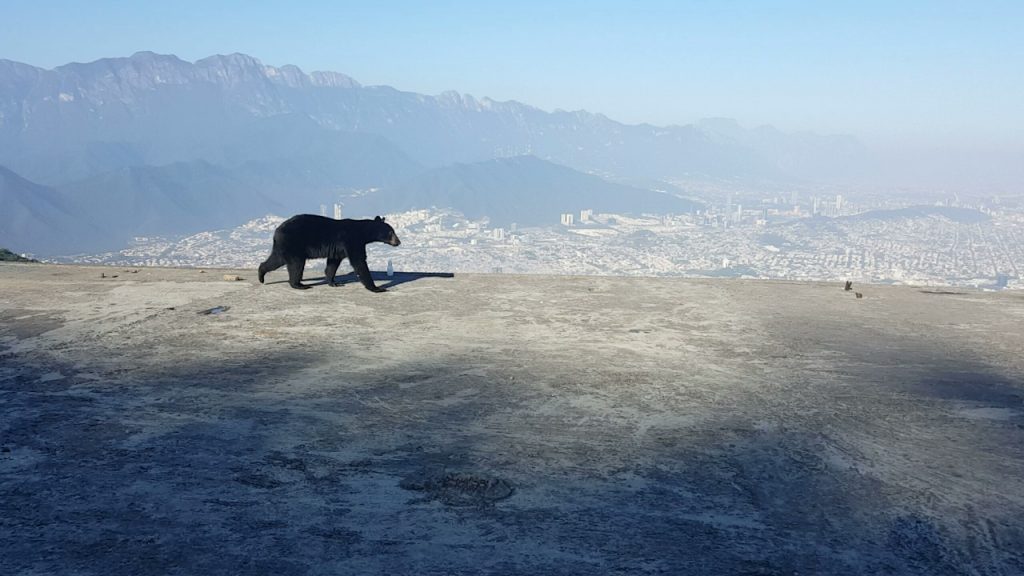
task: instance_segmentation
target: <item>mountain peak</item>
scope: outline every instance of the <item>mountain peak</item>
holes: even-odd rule
[[[169,59],[180,60],[176,55],[166,55],[157,53],[150,51],[137,51],[128,58],[131,60],[141,60],[145,61]]]
[[[195,61],[195,65],[200,67],[211,66],[237,66],[257,68],[262,68],[262,62],[256,58],[242,53],[235,52],[227,55],[217,54]]]
[[[325,71],[315,71],[310,74],[310,80],[313,86],[324,87],[357,88],[361,86],[356,80],[346,75],[337,72]]]

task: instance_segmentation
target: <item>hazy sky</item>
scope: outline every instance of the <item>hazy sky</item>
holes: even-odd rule
[[[955,143],[976,149],[1006,149],[1024,142],[1024,0],[904,1],[717,1],[625,2],[483,1],[357,2],[179,1],[171,2],[0,1],[0,57],[45,67],[151,50],[192,61],[216,53],[245,52],[273,65],[296,64],[306,71],[331,70],[347,73],[364,84],[388,84],[400,89],[431,94],[451,89],[499,100],[514,99],[546,109],[587,109],[629,123],[682,124],[707,116],[729,116],[748,126],[766,123],[785,129],[851,133],[878,142]]]

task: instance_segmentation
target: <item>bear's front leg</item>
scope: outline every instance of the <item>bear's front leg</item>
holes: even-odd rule
[[[350,255],[350,261],[362,284],[369,290],[373,292],[386,292],[385,288],[376,286],[373,279],[365,259],[354,260]]]

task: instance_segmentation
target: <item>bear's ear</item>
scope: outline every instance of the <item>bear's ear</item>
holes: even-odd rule
[[[379,215],[375,217],[375,221],[380,222],[384,220]]]

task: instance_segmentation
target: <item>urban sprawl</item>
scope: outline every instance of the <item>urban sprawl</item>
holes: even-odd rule
[[[371,267],[384,269],[390,259],[395,270],[499,273],[727,277],[820,281],[841,281],[1005,288],[1022,288],[1021,272],[1024,267],[1024,205],[994,198],[972,203],[954,199],[928,204],[884,200],[853,203],[838,194],[825,197],[793,194],[765,198],[737,197],[685,214],[631,216],[597,213],[585,207],[571,213],[552,214],[550,227],[491,226],[488,219],[470,220],[455,211],[442,209],[420,210],[388,215],[403,241],[401,248],[370,248]],[[269,252],[273,230],[284,218],[269,215],[233,229],[204,232],[181,238],[139,238],[128,248],[117,252],[73,257],[76,262],[131,265],[255,268]],[[335,203],[332,215],[340,218],[344,207]],[[952,216],[941,209],[954,209]]]

